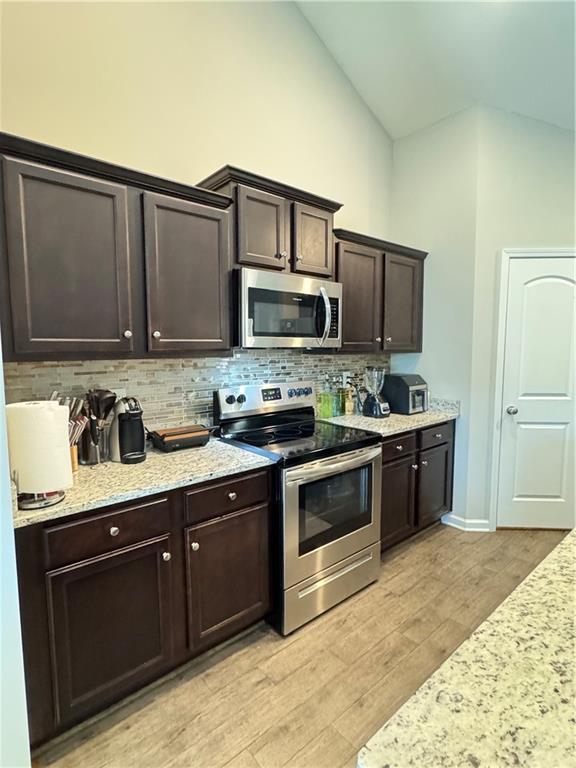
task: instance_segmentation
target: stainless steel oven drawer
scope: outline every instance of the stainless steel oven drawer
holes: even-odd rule
[[[380,543],[378,542],[370,546],[309,578],[285,591],[284,598],[282,629],[283,636],[289,634],[315,617],[320,615],[356,592],[378,579],[380,566]]]

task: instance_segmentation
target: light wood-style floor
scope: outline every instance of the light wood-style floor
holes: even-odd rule
[[[281,638],[265,624],[235,642],[193,662],[183,672],[84,729],[35,759],[35,765],[56,768],[329,768],[353,768],[357,751],[553,548],[565,536],[564,532],[503,530],[488,534],[465,533],[441,525],[384,554],[380,581],[287,638]]]

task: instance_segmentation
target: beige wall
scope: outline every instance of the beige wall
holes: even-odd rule
[[[2,105],[4,130],[193,184],[227,162],[312,190],[345,203],[337,224],[387,237],[387,222],[391,141],[293,3],[158,3],[4,3]]]
[[[491,467],[492,429],[496,358],[496,334],[499,278],[502,248],[570,247],[574,245],[575,190],[574,185],[574,133],[534,120],[492,109],[481,109],[479,115],[479,164],[474,285],[473,342],[471,385],[471,436],[469,456],[467,515],[474,519],[488,515]]]
[[[420,373],[427,380],[432,395],[461,400],[461,417],[457,424],[455,466],[454,508],[457,514],[464,514],[467,483],[472,317],[477,168],[477,113],[472,110],[464,112],[408,137],[394,142],[393,171],[393,190],[391,214],[393,239],[430,251],[425,264],[424,299],[424,334],[422,354],[398,354],[392,356],[392,370],[400,372],[413,371]]]
[[[425,269],[424,352],[419,355],[392,355],[392,370],[417,370],[428,380],[434,395],[458,398],[462,404],[462,417],[457,428],[457,441],[454,516],[466,519],[468,526],[487,527],[489,512],[492,428],[496,350],[497,279],[502,248],[571,246],[574,242],[574,134],[540,122],[486,108],[473,108],[394,143],[391,221],[393,237],[431,250]]]

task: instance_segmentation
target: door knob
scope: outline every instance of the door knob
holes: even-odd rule
[[[152,333],[153,338],[157,339],[161,338],[161,332],[157,330]]]
[[[299,262],[304,260],[304,258],[302,254],[298,254],[296,257],[296,260]]]
[[[428,462],[427,460],[423,460],[422,462],[422,466],[424,467],[428,466]]]
[[[382,339],[379,335],[375,340],[377,343],[381,343]]]
[[[510,415],[516,415],[518,412],[518,408],[515,406],[511,405],[506,408],[506,412]]]
[[[170,561],[171,559],[171,553],[166,551],[162,553],[162,557],[164,561]]]
[[[127,329],[127,330],[124,331],[123,336],[127,339],[128,339],[132,338],[133,334],[132,331]]]
[[[392,341],[392,337],[386,337],[386,341],[387,343],[391,343]]]
[[[198,551],[200,547],[199,543],[197,542],[192,542],[191,545],[191,549],[194,551]]]
[[[411,466],[414,471],[418,470],[418,465],[416,464],[412,464]]]

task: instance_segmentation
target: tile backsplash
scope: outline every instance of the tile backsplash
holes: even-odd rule
[[[319,388],[326,374],[332,376],[347,372],[354,374],[362,373],[367,365],[383,366],[389,369],[388,355],[371,355],[313,354],[295,350],[264,350],[252,351],[236,350],[232,357],[148,360],[47,362],[35,363],[6,363],[4,367],[6,402],[47,399],[53,390],[76,396],[83,395],[89,388],[102,387],[113,391],[124,390],[125,394],[137,396],[143,405],[145,424],[150,427],[172,426],[184,423],[197,422],[210,423],[212,414],[212,393],[215,389],[241,384],[276,382],[295,380],[312,380]]]

